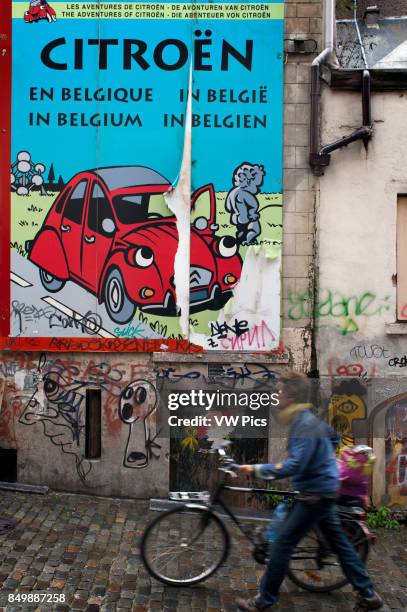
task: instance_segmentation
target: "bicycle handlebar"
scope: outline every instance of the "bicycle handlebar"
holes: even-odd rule
[[[218,468],[218,470],[233,477],[237,477],[237,475],[236,471],[239,466],[240,465],[236,464],[232,458],[224,457],[222,457],[221,462],[221,467]]]

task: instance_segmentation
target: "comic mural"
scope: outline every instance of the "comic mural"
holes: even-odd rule
[[[10,172],[10,337],[15,338],[97,338],[102,342],[114,339],[155,340],[154,350],[168,349],[165,340],[185,340],[205,350],[276,350],[280,341],[280,277],[282,230],[282,142],[283,2],[258,5],[251,3],[190,4],[115,2],[12,1],[12,98]],[[188,209],[189,261],[176,262],[181,238],[179,212],[170,203],[181,183],[181,169],[188,141],[191,149],[188,180],[191,205]],[[181,304],[178,293],[181,278],[189,288],[189,304]],[[187,309],[188,327],[181,325],[182,309]]]

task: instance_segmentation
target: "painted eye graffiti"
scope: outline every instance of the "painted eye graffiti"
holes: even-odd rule
[[[353,401],[349,399],[349,400],[343,402],[338,406],[338,410],[346,414],[348,414],[352,413],[356,411],[358,407]]]
[[[131,424],[140,419],[144,419],[154,410],[156,403],[156,391],[152,385],[146,381],[134,381],[123,390],[120,398],[119,409],[119,416],[122,421],[127,424]]]
[[[44,376],[44,392],[48,399],[55,401],[59,397],[61,389],[60,388],[59,382],[53,379],[46,376],[45,378]]]
[[[137,387],[134,393],[134,399],[135,403],[140,405],[141,404],[145,402],[147,398],[147,391],[145,387],[141,386]]]
[[[131,399],[134,393],[134,391],[133,387],[129,386],[123,391],[122,397],[127,400]]]
[[[122,393],[119,409],[119,415],[122,421],[126,423],[134,423],[141,415],[137,414],[135,409],[145,403],[148,395],[145,387],[141,385],[137,386],[129,385]]]

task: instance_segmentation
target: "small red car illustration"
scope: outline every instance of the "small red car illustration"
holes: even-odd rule
[[[49,22],[56,21],[56,13],[54,9],[50,6],[46,0],[31,0],[29,10],[24,13],[24,21],[28,23],[37,22],[42,19],[47,19]]]
[[[136,307],[145,312],[170,316],[177,314],[174,274],[174,262],[178,244],[176,218],[164,203],[163,194],[171,188],[170,182],[153,170],[142,166],[100,168],[78,173],[67,184],[56,199],[35,239],[26,243],[29,260],[39,267],[42,285],[48,292],[60,291],[68,280],[72,280],[97,296],[100,303],[104,303],[110,318],[116,323],[123,324],[132,320]],[[229,235],[217,236],[215,191],[213,185],[209,184],[195,191],[192,198],[193,222],[191,226],[190,287],[190,312],[221,308],[232,295],[232,290],[240,278],[242,263],[235,238]]]

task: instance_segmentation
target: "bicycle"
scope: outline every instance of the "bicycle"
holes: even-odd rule
[[[217,487],[212,499],[208,496],[204,503],[190,502],[183,503],[159,515],[147,526],[141,541],[141,557],[149,574],[164,584],[175,586],[192,586],[205,580],[215,573],[226,560],[230,550],[230,535],[223,519],[215,510],[218,505],[253,545],[253,557],[259,563],[266,564],[268,544],[257,530],[243,524],[222,499],[222,491],[237,491],[250,493],[275,494],[295,499],[300,492],[273,489],[238,487],[225,484],[227,476],[236,477],[234,460],[227,457],[223,447],[218,449],[222,464],[218,471],[224,472],[224,478]],[[343,587],[348,581],[342,574],[340,565],[324,537],[317,527],[309,532],[295,549],[289,565],[288,576],[297,586],[312,592],[326,593]],[[373,537],[369,532],[364,522],[365,512],[361,508],[353,507],[349,508],[338,507],[343,529],[358,551],[363,561],[367,558]]]

